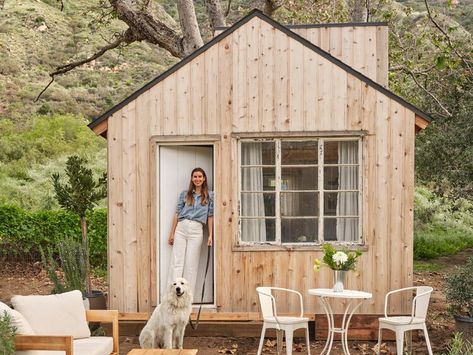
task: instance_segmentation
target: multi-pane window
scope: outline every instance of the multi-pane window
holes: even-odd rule
[[[240,140],[240,199],[239,204],[240,242],[271,243],[277,244],[288,243],[321,243],[325,241],[335,241],[355,243],[360,242],[360,154],[360,140],[352,138],[343,139],[321,138],[300,140],[292,139],[252,140]]]

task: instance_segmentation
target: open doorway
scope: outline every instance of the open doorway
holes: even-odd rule
[[[169,282],[169,274],[170,260],[172,247],[168,245],[168,238],[174,213],[176,209],[177,198],[180,192],[187,190],[192,169],[199,167],[203,168],[206,172],[209,189],[213,191],[213,145],[159,145],[158,164],[159,169],[158,186],[159,205],[158,216],[159,223],[157,249],[159,271],[158,276],[159,298],[160,300]],[[202,244],[200,262],[194,294],[194,304],[214,304],[214,265],[213,246],[211,251],[209,268],[205,282],[205,294],[201,300],[203,280],[207,260],[208,248],[206,243],[208,234],[207,228],[204,228],[204,240]]]

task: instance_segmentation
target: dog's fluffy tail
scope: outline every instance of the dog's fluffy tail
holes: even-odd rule
[[[148,349],[153,348],[154,340],[154,332],[153,332],[146,327],[141,331],[139,338],[140,347],[144,349]]]

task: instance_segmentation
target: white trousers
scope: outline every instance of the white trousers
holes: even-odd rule
[[[203,240],[203,225],[199,222],[188,220],[180,220],[177,225],[174,237],[174,242],[172,250],[171,263],[171,271],[170,275],[172,281],[179,277],[183,277],[189,282],[190,288],[194,294],[200,258],[201,247]]]

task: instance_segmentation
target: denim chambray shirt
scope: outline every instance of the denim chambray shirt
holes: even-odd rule
[[[201,195],[197,195],[193,191],[194,205],[190,205],[186,204],[186,199],[187,189],[186,191],[181,192],[178,199],[176,211],[179,221],[186,219],[195,221],[199,222],[203,224],[207,224],[207,218],[213,216],[214,202],[214,193],[211,191],[209,191],[209,196],[207,204],[203,206],[201,204]]]

